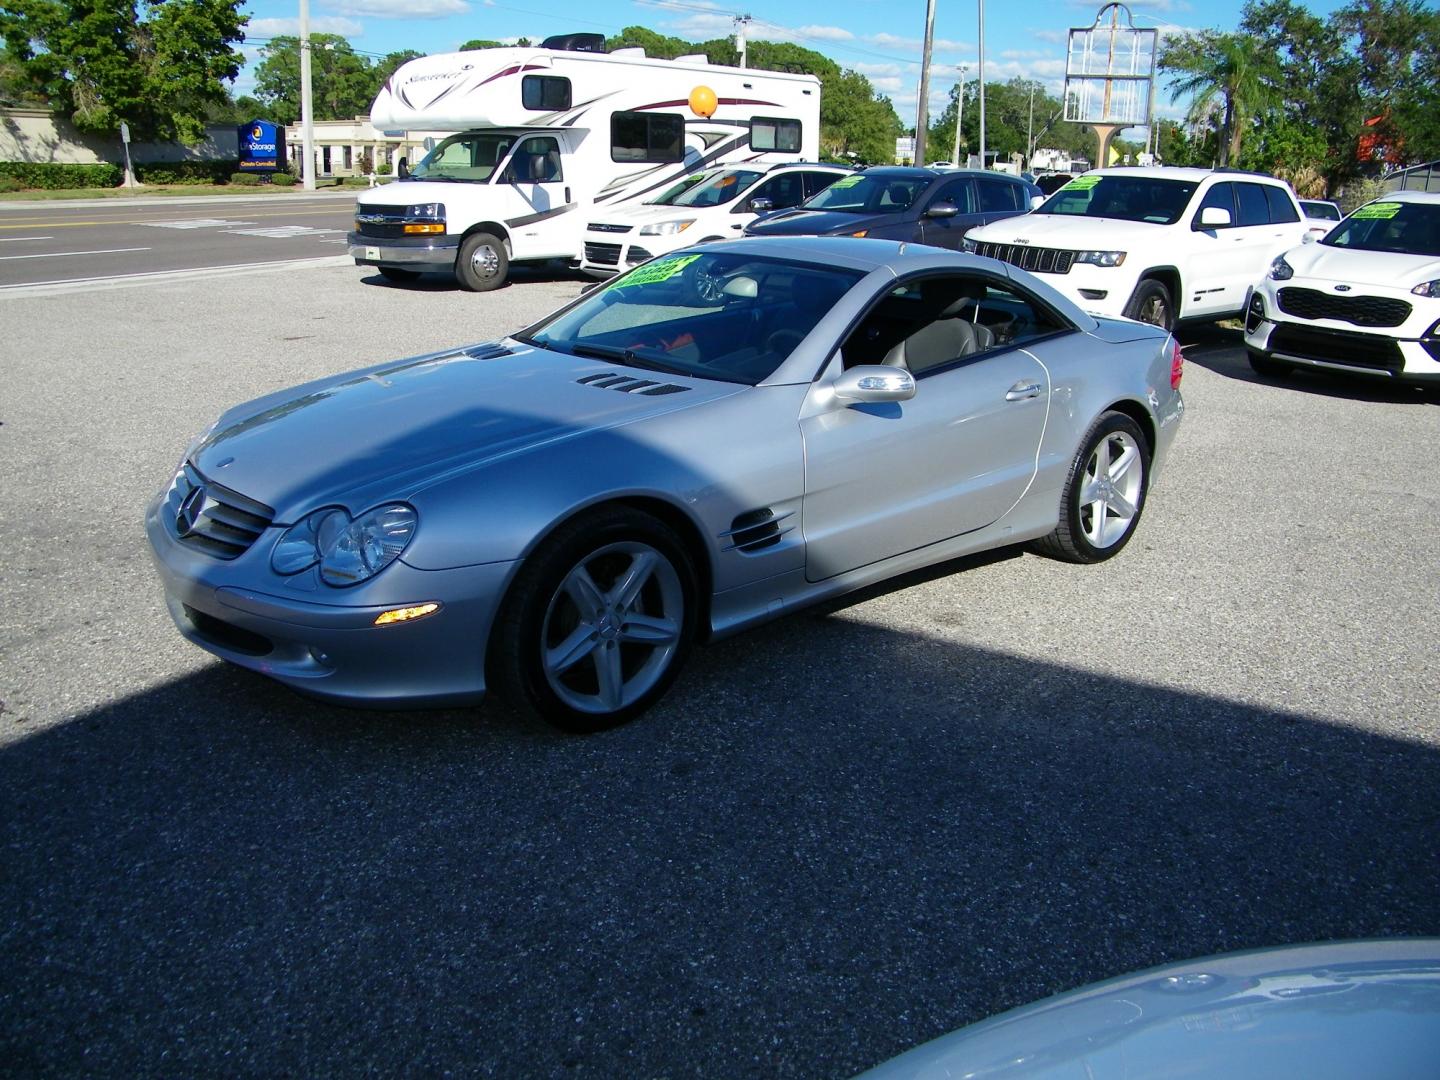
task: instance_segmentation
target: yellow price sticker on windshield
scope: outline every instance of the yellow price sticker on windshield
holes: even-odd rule
[[[1398,214],[1402,204],[1395,202],[1377,202],[1361,207],[1352,214],[1352,218],[1356,220],[1386,220],[1394,218]]]
[[[1088,190],[1096,186],[1101,181],[1102,177],[1098,175],[1084,175],[1073,179],[1064,185],[1061,190]]]
[[[856,185],[861,181],[862,177],[858,175],[852,175],[843,178],[830,185],[832,188],[839,189],[848,188]]]
[[[659,283],[667,280],[701,257],[699,253],[672,258],[657,260],[638,269],[613,283],[612,288]]]

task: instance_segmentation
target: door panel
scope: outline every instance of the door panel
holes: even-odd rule
[[[968,179],[958,179],[938,187],[921,205],[918,233],[921,241],[927,244],[958,250],[966,232],[983,222],[983,217],[978,210],[972,181]],[[925,211],[930,207],[946,202],[955,204],[958,212],[955,216],[946,218],[925,217]]]
[[[508,187],[515,197],[506,200],[511,213],[505,218],[511,230],[516,259],[578,256],[578,236],[569,217],[570,193],[564,174],[560,141],[552,136],[531,136],[519,142],[504,171],[501,187]]]

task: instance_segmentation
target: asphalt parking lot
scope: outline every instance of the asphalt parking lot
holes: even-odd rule
[[[1311,377],[1280,385],[1253,380],[1233,331],[1187,334],[1187,418],[1134,541],[1118,560],[1083,569],[1016,552],[906,580],[703,649],[668,698],[638,723],[590,739],[554,736],[494,706],[476,712],[368,713],[319,706],[188,646],[171,628],[147,554],[140,516],[195,431],[235,401],[344,368],[501,334],[577,293],[578,279],[538,276],[482,297],[441,282],[396,289],[352,267],[307,268],[0,300],[0,503],[0,1070],[20,1075],[444,1073],[496,1076],[845,1077],[962,1024],[1060,990],[1156,963],[1252,946],[1440,931],[1440,712],[1433,673],[1440,630],[1440,394]]]

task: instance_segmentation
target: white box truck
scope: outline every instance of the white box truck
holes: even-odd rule
[[[720,164],[749,161],[814,161],[818,157],[820,84],[814,76],[710,65],[703,55],[654,60],[640,50],[580,51],[602,44],[599,35],[571,35],[531,48],[503,48],[421,57],[400,67],[377,96],[370,122],[383,130],[455,132],[437,143],[413,169],[401,168],[401,179],[360,195],[348,249],[358,265],[375,267],[391,281],[411,280],[423,271],[454,271],[463,287],[480,292],[503,285],[511,262],[579,259],[585,222],[597,204],[609,207],[653,197],[691,173]]]

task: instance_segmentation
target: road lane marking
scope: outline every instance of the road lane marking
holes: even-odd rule
[[[31,237],[18,237],[0,238],[0,243],[7,242],[38,241],[55,239],[50,236],[33,236]]]
[[[156,218],[158,219],[115,219],[91,221],[65,222],[28,222],[17,224],[0,224],[0,230],[32,229],[36,227],[61,228],[93,226],[142,225],[173,219]],[[344,213],[348,216],[354,214],[354,206],[349,207],[288,211],[268,214],[264,213],[246,215],[262,219],[291,216],[312,216],[329,213]]]
[[[302,225],[289,225],[243,229],[226,229],[225,233],[231,235],[251,236],[278,239],[327,235],[346,232],[342,229],[325,229]]]
[[[197,278],[221,276],[242,276],[248,273],[264,273],[295,269],[341,267],[353,267],[353,260],[347,254],[330,256],[161,271],[140,272],[128,274],[0,285],[0,298],[8,299],[28,296],[69,293],[167,283],[182,275]]]
[[[117,253],[141,252],[152,250],[148,247],[131,247],[131,248],[65,252],[27,254],[14,256],[0,256],[0,261],[12,261],[17,260],[86,255],[99,255]]]
[[[135,224],[151,227],[185,230],[208,228],[220,228],[230,226],[238,226],[255,225],[257,222],[236,220],[208,218],[182,219],[136,222]]]

